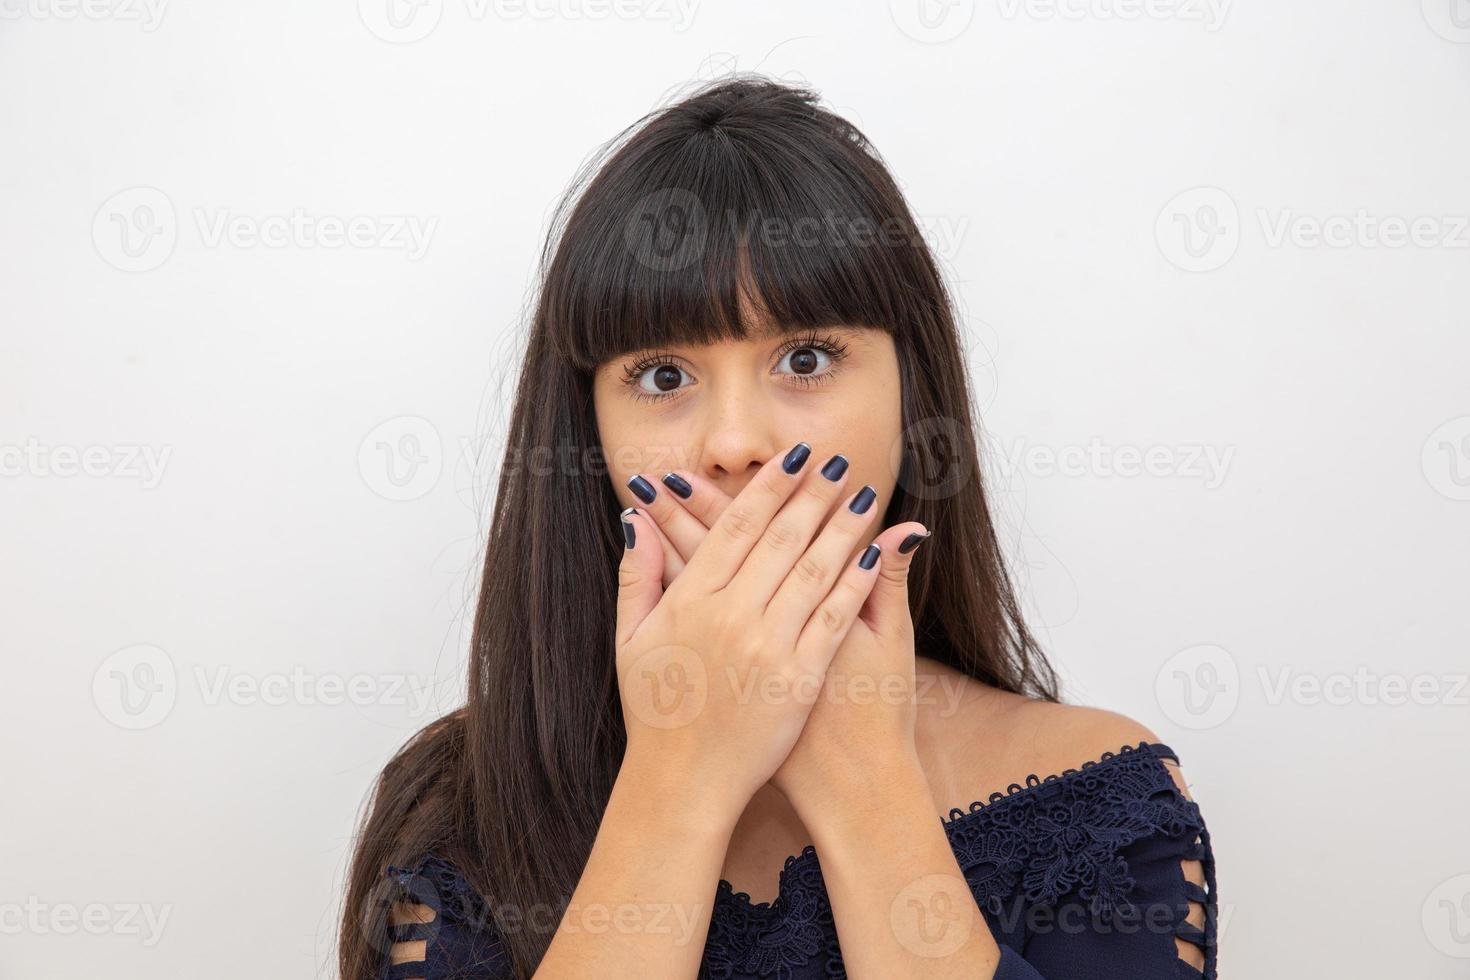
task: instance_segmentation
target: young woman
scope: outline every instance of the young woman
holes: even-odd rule
[[[1171,752],[1144,726],[1112,712],[1060,704],[1054,673],[1021,620],[982,487],[962,346],[951,301],[904,198],[866,137],[805,90],[743,75],[708,86],[624,135],[554,220],[493,515],[472,644],[468,704],[418,733],[382,772],[353,857],[342,922],[340,965],[343,979],[689,977],[1179,978],[1215,975],[1216,894],[1208,833]]]

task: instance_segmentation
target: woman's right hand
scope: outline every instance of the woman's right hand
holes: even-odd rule
[[[624,765],[665,774],[738,815],[755,791],[773,775],[795,744],[821,689],[827,668],[877,580],[877,563],[866,570],[849,558],[874,516],[875,507],[857,515],[847,507],[855,495],[847,495],[829,520],[827,515],[845,487],[846,460],[835,456],[820,472],[807,458],[810,448],[801,442],[788,455],[770,459],[726,507],[667,591],[662,587],[664,556],[653,520],[635,509],[622,519],[633,528],[634,547],[626,548],[620,567],[616,633],[616,665],[628,738]]]

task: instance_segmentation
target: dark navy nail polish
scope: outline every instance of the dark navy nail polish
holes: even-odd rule
[[[849,505],[849,509],[856,514],[863,514],[870,508],[876,496],[874,488],[870,485],[865,485]]]
[[[628,549],[634,549],[636,541],[636,530],[634,525],[626,520],[627,515],[635,511],[635,508],[630,507],[621,512],[622,524],[625,540],[625,547]]]
[[[860,557],[858,563],[859,567],[868,570],[873,568],[877,561],[881,547],[876,543],[871,543],[864,551]]]
[[[915,549],[916,547],[930,536],[930,531],[922,534],[916,533],[910,533],[898,547],[897,551],[901,554],[906,554]]]
[[[824,466],[821,472],[823,477],[834,482],[841,478],[848,468],[848,460],[841,454],[836,454]]]
[[[789,451],[783,461],[783,470],[789,474],[794,474],[804,465],[810,455],[811,447],[804,441],[799,443]]]
[[[630,479],[627,484],[637,498],[646,504],[653,502],[656,496],[656,489],[640,474]]]
[[[692,486],[686,481],[675,473],[671,472],[662,477],[662,482],[672,490],[677,495],[682,499],[688,499],[692,493]]]

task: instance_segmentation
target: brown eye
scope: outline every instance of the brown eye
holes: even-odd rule
[[[801,376],[808,376],[818,373],[823,367],[822,361],[824,357],[829,363],[833,360],[832,355],[826,352],[812,347],[800,347],[791,351],[782,359],[783,363],[790,362],[791,371],[781,371],[777,373],[788,373]]]
[[[638,377],[638,388],[643,392],[654,396],[675,391],[681,387],[681,380],[684,376],[682,369],[673,364],[663,363],[643,370]]]

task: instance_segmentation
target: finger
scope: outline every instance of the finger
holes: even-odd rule
[[[674,552],[679,558],[680,569],[692,555],[707,532],[707,526],[699,522],[683,505],[677,493],[667,483],[661,488],[642,474],[635,474],[627,483],[628,487],[641,502],[641,509],[648,513],[657,524],[664,538],[671,543]]]
[[[624,540],[624,551],[619,565],[616,616],[616,644],[619,649],[630,639],[638,627],[657,604],[663,593],[662,576],[664,558],[652,521],[635,508],[629,508],[621,513]]]
[[[803,481],[794,494],[772,520],[767,530],[737,573],[732,584],[756,598],[765,607],[794,569],[805,565],[807,552],[842,495],[846,482],[848,462],[845,456],[837,454],[816,474]],[[811,605],[802,610],[798,620],[802,622],[830,587],[840,563],[833,559],[831,573],[822,592],[810,596]],[[872,488],[868,487],[864,496],[868,506],[872,504]]]
[[[650,521],[653,533],[657,536],[664,554],[664,564],[662,576],[665,591],[685,566],[685,562],[675,546],[668,538],[656,521]]]
[[[679,497],[683,508],[707,529],[712,527],[732,498],[714,483],[694,473],[680,470],[666,474],[662,481],[667,486]]]
[[[881,547],[875,542],[868,545],[857,558],[846,563],[835,585],[815,609],[800,630],[795,647],[799,670],[808,673],[825,673],[842,642],[852,627],[878,579],[878,570],[881,564]]]
[[[907,522],[884,530],[875,540],[881,547],[883,559],[877,582],[859,614],[865,623],[879,636],[896,638],[913,629],[908,590],[908,576],[917,548],[931,533],[919,522]]]
[[[781,583],[766,608],[767,619],[782,636],[795,639],[817,607],[824,601],[847,566],[855,548],[863,542],[878,514],[872,486],[866,485],[857,492],[847,497]]]
[[[733,578],[757,543],[766,532],[772,518],[781,508],[802,481],[810,454],[810,446],[802,441],[781,457],[774,456],[765,462],[755,476],[725,508],[702,543],[688,560],[679,580],[681,586],[708,593],[724,588]]]

